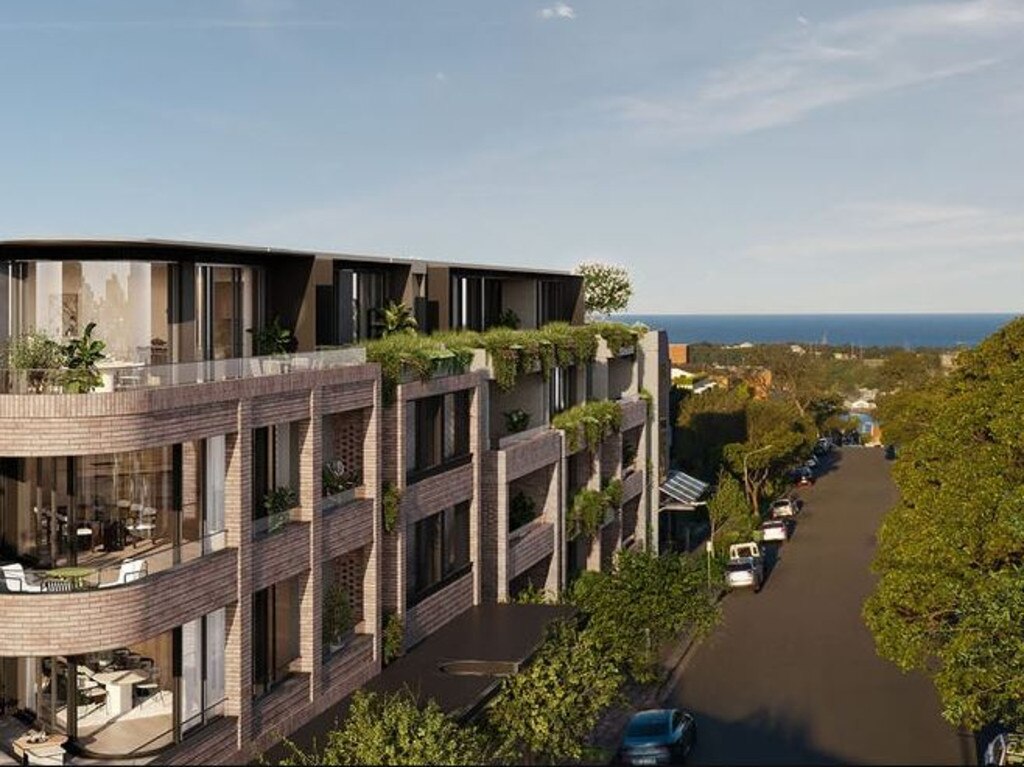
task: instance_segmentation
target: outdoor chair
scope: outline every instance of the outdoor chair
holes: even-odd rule
[[[5,587],[7,591],[14,592],[27,592],[38,593],[43,590],[36,577],[25,573],[24,569],[21,564],[16,563],[0,566]]]
[[[100,583],[99,588],[106,588],[123,585],[137,581],[147,575],[147,569],[146,562],[141,560],[125,560],[120,567],[118,577],[115,581],[107,583]]]

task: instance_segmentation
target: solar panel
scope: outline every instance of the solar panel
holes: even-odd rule
[[[661,491],[678,502],[690,504],[697,502],[709,488],[708,484],[680,471],[670,471],[666,482],[660,486]]]

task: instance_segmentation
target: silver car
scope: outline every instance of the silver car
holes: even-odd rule
[[[725,584],[731,589],[744,588],[752,588],[755,593],[760,591],[763,581],[763,567],[759,561],[752,558],[732,559],[726,564]]]

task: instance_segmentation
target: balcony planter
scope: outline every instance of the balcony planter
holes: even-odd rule
[[[343,506],[361,497],[364,489],[364,486],[356,486],[328,496],[324,496],[323,505],[324,511],[329,511]]]

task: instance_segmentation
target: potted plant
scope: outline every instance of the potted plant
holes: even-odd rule
[[[529,426],[531,416],[528,412],[520,408],[517,408],[504,413],[507,431],[511,434],[518,433],[526,430]]]
[[[333,653],[341,649],[346,643],[354,626],[354,618],[348,595],[343,586],[336,583],[326,588],[323,593],[323,612],[322,633],[323,647]]]
[[[283,528],[288,520],[290,510],[298,505],[298,496],[295,490],[290,487],[273,488],[264,497],[263,503],[268,521],[267,526],[267,533],[273,533]]]
[[[8,366],[13,371],[19,371],[29,390],[36,393],[43,392],[56,381],[56,374],[61,368],[63,361],[63,354],[61,345],[43,333],[31,332],[14,339],[8,349]]]
[[[355,489],[359,486],[361,479],[359,472],[355,470],[347,470],[343,462],[339,458],[323,463],[322,474],[323,496],[332,497],[345,493],[349,494],[345,499],[336,499],[340,501],[348,500],[355,497]]]
[[[64,369],[61,377],[65,392],[71,393],[83,393],[91,391],[103,383],[95,364],[105,358],[103,351],[106,346],[105,342],[92,339],[92,333],[97,323],[89,322],[80,338],[71,338],[63,347]]]
[[[279,316],[275,316],[272,322],[257,330],[251,329],[246,330],[253,336],[253,349],[255,355],[278,355],[287,354],[293,346],[294,340],[292,330],[282,325]]]
[[[394,334],[414,334],[418,328],[418,323],[411,308],[405,303],[391,301],[387,306],[374,309],[378,319],[374,324],[380,332],[382,337],[387,337]]]

